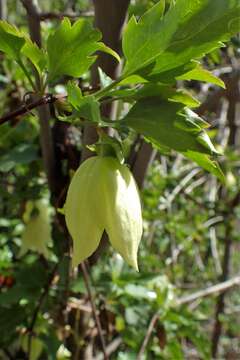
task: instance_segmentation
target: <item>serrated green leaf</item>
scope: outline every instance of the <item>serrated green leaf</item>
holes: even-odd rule
[[[132,75],[128,77],[123,79],[119,84],[119,86],[126,85],[130,85],[146,83],[149,81],[145,79],[141,76],[137,75]]]
[[[26,41],[22,49],[21,48],[21,53],[27,57],[29,61],[33,64],[39,75],[41,76],[44,69],[45,69],[47,60],[46,58],[46,54],[43,49],[41,49],[34,43],[30,40],[31,39],[25,38]]]
[[[152,72],[152,75],[166,71],[189,62],[190,60],[200,58],[217,48],[224,46],[223,42],[229,40],[231,36],[239,31],[240,17],[240,4],[239,0],[193,0],[190,2],[187,0],[178,0],[175,7],[177,11],[178,21],[178,25],[173,35],[169,44],[162,55],[157,58],[155,66]],[[169,12],[170,18],[172,11],[173,18],[175,10],[173,9]]]
[[[108,94],[112,96],[110,97],[115,97],[119,99],[124,99],[126,101],[130,102],[134,101],[137,95],[137,89],[135,88],[122,88],[124,89],[119,89],[111,91],[111,92]]]
[[[184,156],[195,162],[201,167],[217,177],[223,183],[225,183],[225,177],[218,163],[217,162],[210,159],[209,156],[195,152],[188,151],[183,153]]]
[[[72,25],[69,19],[65,18],[61,23],[61,24],[55,32],[48,37],[47,44],[49,75],[48,79],[50,83],[55,80],[60,76],[67,75],[75,77],[79,77],[88,70],[96,58],[96,55],[92,55],[98,50],[109,53],[119,60],[119,56],[111,49],[99,41],[101,38],[101,33],[92,27],[91,23],[84,19],[80,19]]]
[[[203,126],[200,126],[199,121],[195,121],[194,117],[189,115],[188,111],[185,111],[183,104],[159,100],[159,98],[151,98],[147,99],[141,100],[134,105],[126,116],[121,122],[132,128],[143,135],[151,138],[163,145],[180,152],[188,151],[196,151],[201,153],[210,154],[217,153],[212,144],[208,145],[201,140],[199,141],[200,134],[206,134],[203,129]],[[191,114],[195,114],[192,111]],[[204,124],[206,123],[202,120]],[[210,138],[209,141],[211,143]]]
[[[225,88],[225,85],[223,81],[219,78],[213,74],[209,71],[205,69],[199,64],[194,69],[184,74],[177,77],[175,78],[178,80],[196,80],[211,83],[219,86],[223,88]]]
[[[221,154],[216,150],[211,141],[209,137],[205,131],[203,131],[199,133],[197,137],[198,142],[202,144],[202,145],[206,147],[206,149],[210,149],[212,154],[219,155]]]
[[[190,121],[197,125],[202,129],[206,129],[210,127],[209,123],[208,123],[197,114],[191,110],[185,107],[184,112],[186,114],[186,118]]]
[[[186,90],[182,89],[177,89],[179,90],[175,90],[168,98],[169,101],[179,102],[191,108],[199,107],[200,103],[191,93]]]
[[[158,3],[143,16],[137,24],[135,17],[130,19],[123,37],[123,50],[127,60],[124,72],[126,76],[136,72],[152,63],[155,65],[149,74],[153,76],[181,66],[194,59],[201,57],[222,45],[221,41],[226,41],[235,33],[239,31],[240,9],[240,0],[178,0],[175,6],[172,6],[165,16],[161,19],[161,15],[157,16],[161,3]]]
[[[189,63],[176,67],[176,68],[161,72],[160,73],[150,74],[145,75],[145,78],[149,80],[150,81],[159,82],[163,84],[175,84],[176,82],[177,77],[178,77],[190,71],[196,67],[198,63],[195,61],[190,61]]]
[[[0,21],[0,51],[4,52],[5,53],[11,58],[17,61],[20,57],[20,53],[22,48],[25,43],[25,40],[24,36],[17,28],[10,24],[5,21]]]
[[[181,103],[189,107],[197,107],[201,104],[197,99],[192,96],[191,93],[184,89],[176,89],[166,85],[155,83],[146,83],[140,88],[135,88],[115,90],[111,91],[110,94],[111,96],[119,98],[123,98],[127,102],[133,102],[134,100],[138,100],[142,98],[153,97],[159,97],[159,100],[168,100],[174,102]]]
[[[157,56],[156,49],[159,45],[159,24],[163,24],[162,23],[161,19],[163,15],[163,10],[164,2],[160,1],[143,15],[138,23],[134,15],[128,23],[123,36],[123,51],[126,58],[127,62],[124,73],[129,75],[135,73],[139,68],[143,68],[149,64],[151,59]],[[141,55],[143,57],[141,60]]]
[[[151,98],[142,100],[136,103],[121,122],[143,135],[157,147],[176,150],[195,162],[208,171],[212,173],[222,180],[224,179],[220,168],[217,163],[211,160],[208,155],[218,154],[204,129],[209,125],[196,114],[190,110],[185,108],[182,104],[165,101],[159,101],[159,98]]]
[[[198,107],[200,104],[200,102],[190,94],[191,93],[186,90],[182,89],[176,89],[165,85],[154,83],[146,83],[148,84],[144,84],[140,90],[138,90],[134,96],[136,99],[150,97],[155,97],[159,96],[160,99],[164,100],[168,100],[174,102],[181,103],[189,107]]]
[[[23,62],[22,55],[26,56],[33,64],[37,70],[40,75],[41,73],[41,67],[43,58],[43,54],[40,49],[37,50],[31,41],[27,36],[27,35],[22,32],[18,29],[5,21],[0,21],[0,51],[7,53],[8,57],[16,61],[28,79],[33,89],[36,90],[36,88],[33,81],[32,81],[30,72]],[[26,44],[25,54],[23,50]]]

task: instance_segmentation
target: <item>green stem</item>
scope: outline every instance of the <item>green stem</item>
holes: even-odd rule
[[[102,89],[98,91],[94,94],[96,99],[98,100],[108,95],[109,91],[111,90],[119,84],[123,79],[120,75],[120,77],[114,81],[109,85]]]

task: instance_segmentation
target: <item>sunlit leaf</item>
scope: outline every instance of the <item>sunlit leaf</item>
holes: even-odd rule
[[[133,16],[129,22],[124,33],[123,40],[123,51],[127,61],[124,71],[124,75],[129,75],[142,69],[153,63],[153,68],[148,72],[153,76],[176,68],[204,55],[221,46],[223,41],[227,41],[233,34],[239,31],[240,9],[240,5],[239,0],[178,0],[175,6],[172,6],[165,16],[162,19],[161,2],[158,3],[146,13],[142,17],[138,22]]]
[[[79,77],[86,72],[96,59],[96,55],[93,54],[97,51],[102,51],[112,55],[119,59],[118,55],[100,41],[101,37],[101,33],[92,27],[91,23],[84,19],[80,19],[72,25],[69,19],[65,18],[61,23],[57,30],[48,37],[47,44],[48,61],[49,71],[49,82],[53,81],[62,76],[67,75],[75,77]]]

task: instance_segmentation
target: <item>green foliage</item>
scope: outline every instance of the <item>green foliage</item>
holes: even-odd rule
[[[150,65],[147,72],[149,76],[153,78],[164,72],[174,69],[204,55],[221,46],[221,42],[229,40],[231,36],[239,30],[239,13],[240,5],[238,0],[204,0],[198,1],[178,0],[175,6],[172,6],[165,16],[159,21],[162,13],[163,1],[161,1],[148,11],[138,22],[133,16],[127,26],[123,38],[123,50],[127,59],[127,63],[124,72],[127,75],[138,72]]]
[[[69,19],[65,18],[59,27],[47,38],[47,54],[30,40],[28,36],[13,26],[4,21],[0,21],[0,50],[6,53],[9,57],[18,62],[23,69],[25,73],[29,73],[23,63],[24,56],[30,61],[38,72],[40,77],[44,75],[43,71],[48,70],[48,80],[50,83],[65,75],[76,77],[80,76],[86,72],[96,59],[96,56],[93,55],[97,50],[105,52],[113,56],[120,62],[118,54],[101,42],[101,33],[92,27],[91,23],[84,19],[80,19],[72,26]]]
[[[75,116],[82,118],[86,119],[84,120],[95,122],[100,124],[101,122],[100,108],[100,104],[93,95],[89,95],[83,96],[80,89],[75,83],[71,82],[70,81],[67,85],[68,97],[68,101],[72,106],[75,111],[74,112]]]
[[[37,148],[35,145],[31,144],[18,144],[7,153],[2,156],[0,160],[0,171],[3,172],[8,172],[14,168],[18,165],[24,164],[28,164],[37,159],[38,157],[37,152]]]
[[[203,68],[202,67],[202,66],[198,64],[194,69],[184,74],[177,77],[175,78],[178,80],[196,80],[211,83],[219,86],[223,88],[225,88],[225,85],[223,81],[214,75],[209,71]]]
[[[216,151],[204,129],[207,125],[203,120],[190,110],[186,110],[182,104],[173,102],[161,101],[157,98],[150,98],[137,102],[122,121],[122,123],[128,125],[136,131],[141,133],[155,144],[178,151],[195,161],[201,166],[223,180],[223,175],[219,167],[206,156],[206,154],[217,154],[217,151]]]
[[[0,24],[0,50],[6,53],[10,58],[14,60],[18,60],[20,57],[20,53],[25,41],[21,32],[15,27],[5,22],[1,21]]]
[[[78,77],[87,71],[96,59],[96,57],[92,55],[98,50],[106,52],[114,56],[118,59],[118,56],[115,52],[99,41],[101,38],[101,33],[93,28],[89,22],[83,19],[76,21],[72,27],[69,18],[65,18],[57,30],[49,36],[47,43],[49,78],[48,77],[49,83],[64,75],[70,75],[68,76]]]
[[[34,43],[28,38],[26,38],[25,41],[25,43],[22,49],[22,54],[27,57],[27,59],[31,61],[38,73],[40,77],[42,76],[43,72],[46,68],[47,61],[46,56],[46,54],[43,49],[41,49]]]

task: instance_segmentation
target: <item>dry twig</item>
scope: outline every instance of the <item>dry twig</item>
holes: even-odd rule
[[[177,305],[181,305],[185,304],[190,303],[201,298],[211,295],[215,295],[215,294],[224,292],[231,288],[235,286],[239,286],[240,284],[240,276],[237,276],[233,278],[224,282],[212,286],[202,290],[200,290],[192,294],[183,297],[177,300]]]
[[[91,289],[90,281],[88,271],[84,261],[80,265],[83,275],[83,277],[87,291],[91,305],[94,318],[98,331],[99,336],[101,343],[103,353],[104,357],[104,360],[108,360],[108,358],[105,341],[103,334],[103,332],[100,321],[95,304],[93,295]]]
[[[22,106],[15,110],[5,115],[0,118],[0,125],[1,125],[16,118],[27,114],[32,110],[40,106],[47,105],[45,104],[53,103],[58,100],[63,98],[63,95],[60,95],[54,96],[50,94],[46,94],[41,98],[28,104],[24,103]]]

